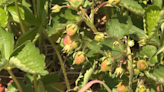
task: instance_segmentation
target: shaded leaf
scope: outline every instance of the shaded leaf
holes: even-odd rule
[[[130,37],[134,38],[133,39],[138,41],[140,38],[145,36],[146,35],[144,31],[144,30],[141,29],[133,25],[129,31]]]
[[[40,80],[39,80],[37,88],[38,92],[45,92],[45,90],[43,82]]]
[[[155,52],[156,54],[157,48],[155,46],[147,45],[145,47],[144,46],[140,52],[140,53],[142,56],[146,55],[149,59]],[[153,65],[158,62],[157,57],[158,56],[155,56],[149,61],[148,62],[149,65]]]
[[[158,84],[164,84],[164,76],[163,69],[164,71],[164,66],[160,65],[161,66],[154,67],[154,69],[150,71],[145,71],[146,76],[149,78],[153,80]]]
[[[36,27],[28,31],[19,37],[19,38],[16,43],[16,47],[20,45],[28,40],[33,41],[37,34],[40,34],[41,30],[42,32],[42,27],[40,26],[38,27]]]
[[[5,67],[7,63],[8,63],[6,59],[1,59],[0,64],[0,71]]]
[[[154,5],[156,5],[161,8],[162,8],[163,2],[164,4],[163,0],[152,0]]]
[[[8,87],[7,89],[9,89],[5,92],[18,92],[18,89],[15,83],[16,82],[12,82]],[[25,87],[25,84],[21,81],[18,80],[19,83],[22,89],[23,88]]]
[[[65,31],[65,29],[66,25],[71,23],[75,23],[80,20],[80,18],[76,13],[76,12],[70,9],[64,8],[63,8],[59,11],[61,12],[55,13],[53,13],[52,16],[52,23],[50,27],[49,25],[47,32],[50,37],[53,33],[54,34],[59,33],[59,34],[64,31]]]
[[[117,16],[114,16],[109,22],[108,20],[107,26],[107,30],[106,31],[108,36],[112,36],[119,39],[121,38],[125,35],[129,34],[129,30],[131,29],[132,25],[132,23],[130,17],[124,16],[120,14],[117,14]]]
[[[65,88],[65,86],[63,84],[59,83],[59,76],[58,75],[54,73],[55,74],[49,74],[45,76],[41,79],[44,85],[46,91],[49,92],[63,92]],[[52,81],[52,79],[53,79],[53,80]]]
[[[32,84],[34,79],[33,77],[34,76],[28,73],[25,75],[27,84]]]
[[[141,7],[141,3],[140,5],[137,0],[121,0],[119,4],[119,5],[124,7],[132,12],[134,12],[136,14],[141,16],[144,15],[144,10],[142,6]]]

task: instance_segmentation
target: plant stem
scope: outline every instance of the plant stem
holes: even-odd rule
[[[108,3],[108,1],[107,1],[105,2],[104,2],[97,6],[94,10],[95,14],[97,12],[100,7]],[[111,6],[112,6],[112,5],[111,4]]]
[[[11,70],[11,68],[9,67],[6,69],[12,77],[18,88],[19,92],[23,92],[23,91],[18,81],[15,76]]]
[[[91,23],[94,24],[94,0],[92,0],[92,4],[91,11]]]
[[[64,5],[60,7],[62,8],[66,7],[69,8],[70,8],[78,12],[79,12],[77,9],[71,6]]]
[[[133,58],[132,60],[131,50],[129,46],[127,46],[127,50],[128,60],[128,64],[130,76],[129,77],[129,85],[128,92],[130,92],[132,86],[133,78],[133,69],[132,64],[133,60],[132,62]]]
[[[80,7],[81,11],[82,11],[89,21],[91,21],[90,17],[89,17],[82,7]]]
[[[106,16],[107,24],[108,22],[109,18],[108,20],[109,16],[107,10],[106,6],[105,8],[104,6],[104,11]],[[104,0],[103,1],[104,3]]]
[[[164,37],[164,28],[163,30],[161,26],[162,33],[161,36],[160,49],[163,45]],[[163,53],[161,53],[161,56],[160,63],[163,64]]]
[[[107,36],[104,38],[111,38],[117,41],[123,46],[124,45],[120,42],[122,41],[120,41],[116,38],[111,36]]]
[[[102,84],[108,92],[112,92],[110,88],[103,82],[99,80],[93,80],[89,82],[81,88],[78,92],[84,92],[92,86],[93,84],[98,83]]]
[[[34,12],[36,19],[37,17],[36,5],[35,0],[32,0],[33,4]]]
[[[22,0],[20,0],[21,5],[22,4]]]
[[[64,66],[63,61],[58,50],[56,46],[51,39],[51,38],[48,37],[48,35],[44,29],[43,30],[43,31],[45,35],[48,39],[52,45],[54,49],[55,50],[61,65],[61,67],[63,71],[63,73],[65,80],[67,88],[67,90],[70,90],[69,82],[67,76]]]
[[[35,92],[39,92],[37,90],[37,80],[36,76],[38,75],[34,74],[33,73],[34,82],[34,86]]]
[[[87,15],[87,13],[84,11],[82,7],[80,7],[81,10],[87,18],[87,19],[84,18],[85,21],[88,21],[89,20],[93,27],[91,27],[91,28],[95,34],[95,32],[98,32],[94,24],[91,22],[91,18]],[[89,19],[87,20],[87,19]]]
[[[17,0],[15,0],[15,7],[16,7],[19,20],[21,28],[23,35],[25,33],[25,29],[21,18],[19,9],[18,5]]]

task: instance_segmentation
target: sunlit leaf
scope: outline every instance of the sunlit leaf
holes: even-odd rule
[[[40,54],[39,49],[34,46],[34,44],[32,44],[32,43],[28,41],[22,49],[22,50],[15,55],[10,58],[10,65],[15,66],[23,71],[34,74],[38,74],[45,75],[49,73],[45,70],[44,71],[45,64],[44,59],[45,61],[45,56],[42,54]]]
[[[2,55],[2,57],[6,59],[7,60],[8,60],[10,56],[13,51],[14,45],[14,38],[12,33],[11,35],[11,33],[6,31],[2,28],[0,26],[0,42],[1,40],[0,45],[0,51]]]

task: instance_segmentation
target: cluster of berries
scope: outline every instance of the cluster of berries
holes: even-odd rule
[[[65,53],[69,53],[70,51],[79,47],[79,41],[78,40],[79,38],[77,34],[79,30],[78,26],[75,24],[70,24],[68,25],[67,25],[66,29],[66,33],[67,33],[64,38],[63,41],[64,48],[63,49],[64,54]],[[73,58],[74,56],[74,63],[78,65],[83,63],[84,62],[86,57],[85,58],[85,53],[83,51],[79,51],[75,53],[74,52]]]

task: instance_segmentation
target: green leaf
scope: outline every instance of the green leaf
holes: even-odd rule
[[[157,5],[158,7],[162,8],[162,6],[164,2],[163,0],[153,0],[153,5]]]
[[[16,8],[15,6],[10,6],[9,5],[8,10],[12,16],[12,17],[14,21],[19,22],[19,20]],[[24,12],[23,8],[21,7],[19,7],[20,15],[23,20],[25,19]]]
[[[93,27],[95,26],[91,23],[89,22],[91,21],[86,21],[84,22],[88,25],[86,26]]]
[[[8,62],[6,59],[1,59],[0,64],[0,71],[5,67]]]
[[[0,9],[0,24],[2,27],[6,27],[8,22],[8,16],[5,10],[1,8]]]
[[[140,5],[137,0],[136,1],[134,0],[120,0],[122,1],[118,4],[123,7],[124,7],[134,13],[141,16],[144,15],[144,10],[142,6],[141,7],[141,3]]]
[[[17,41],[16,43],[16,47],[17,47],[28,40],[30,40],[32,42],[37,35],[38,33],[39,35],[42,30],[42,28],[43,27],[39,26],[37,27],[36,27],[28,31],[22,35],[21,36]]]
[[[39,80],[37,88],[38,92],[46,92],[45,89],[43,82]]]
[[[49,74],[45,76],[41,79],[44,85],[46,91],[49,92],[63,92],[65,87],[63,84],[59,83],[59,76],[57,74],[53,73],[54,74]],[[52,79],[53,79],[53,80],[52,81]]]
[[[90,79],[90,78],[92,75],[96,66],[97,62],[98,61],[94,61],[94,63],[92,67],[88,70],[86,70],[86,74],[85,72],[84,77],[82,85],[81,84],[82,87],[86,85]]]
[[[164,71],[164,66],[160,65],[161,66],[154,67],[154,69],[150,71],[145,71],[146,76],[149,78],[153,80],[158,84],[164,84],[164,76],[163,69]]]
[[[157,48],[155,46],[147,45],[145,47],[144,46],[140,52],[140,53],[142,56],[146,55],[149,59],[155,52],[156,54]],[[154,56],[154,57],[149,60],[151,61],[148,61],[149,66],[150,65],[154,65],[158,62],[157,57],[158,56]]]
[[[151,5],[146,8],[145,9],[145,14],[146,24],[147,28],[146,26],[147,30],[148,35],[151,33],[156,24],[157,20],[157,19],[159,16],[161,10],[158,6],[152,5]]]
[[[47,0],[41,0],[37,1],[37,13],[39,21],[42,25],[45,23],[46,18],[47,14],[45,9],[44,8],[46,1]]]
[[[59,11],[61,12],[55,13],[53,13],[52,16],[52,23],[50,27],[49,25],[47,32],[50,37],[53,33],[54,34],[59,33],[65,31],[65,29],[66,25],[71,23],[75,23],[80,20],[80,18],[77,14],[76,11],[66,8],[63,8]]]
[[[13,3],[15,1],[13,0],[0,0],[0,6],[7,4]]]
[[[25,75],[26,79],[26,83],[29,84],[33,84],[33,79],[34,81],[33,75],[32,75],[28,73]]]
[[[45,88],[46,92],[64,92],[65,87],[66,86],[61,83],[57,82],[58,83],[53,83],[45,86]]]
[[[22,0],[22,5],[29,8],[30,6],[31,8],[30,0]]]
[[[130,37],[133,38],[133,39],[138,41],[140,38],[145,36],[146,35],[144,31],[144,30],[141,29],[133,25],[129,31]]]
[[[164,10],[161,10],[158,18],[157,19],[156,25],[154,27],[149,35],[149,39],[147,40],[149,40],[154,37],[154,34],[155,36],[157,32],[161,26],[164,21]]]
[[[35,74],[39,74],[44,75],[48,74],[48,71],[44,70],[45,64],[44,59],[45,61],[45,56],[41,54],[40,55],[39,49],[34,46],[34,44],[32,44],[32,43],[28,41],[28,42],[25,43],[25,45],[20,52],[16,53],[18,54],[11,57],[9,62],[11,66],[15,66],[21,70],[29,73]]]
[[[103,42],[99,43],[95,41],[89,42],[85,42],[85,44],[86,44],[88,48],[86,48],[85,52],[88,58],[89,57],[93,57],[97,55],[97,53],[102,53],[104,51],[108,51],[108,50],[112,52],[112,55],[113,57],[118,54],[122,52],[122,48],[120,44],[119,45],[118,47],[114,47],[113,44],[116,40],[110,38],[106,38]],[[121,55],[117,57],[114,59],[117,60],[121,58]]]
[[[30,24],[37,25],[41,24],[39,22],[35,17],[32,12],[33,11],[31,11],[26,7],[22,5],[19,5],[20,17],[21,15],[22,20],[23,20],[29,23]],[[17,12],[16,7],[11,5],[11,6],[8,7],[8,10],[12,16],[13,20],[17,22],[19,22],[19,20]]]
[[[123,37],[125,35],[129,34],[129,30],[131,29],[132,25],[132,23],[130,17],[124,16],[120,14],[118,14],[118,15],[113,17],[109,22],[108,20],[107,26],[107,30],[106,31],[108,36],[112,36],[119,39]]]
[[[7,89],[9,89],[5,92],[18,92],[18,89],[15,83],[16,82],[12,82],[8,87]],[[25,87],[25,84],[21,81],[18,80],[19,83],[22,89],[23,88]]]
[[[12,52],[13,52],[14,44],[14,39],[13,34],[10,34],[12,33],[5,31],[1,26],[0,28],[0,42],[1,40],[0,45],[0,51],[2,55],[2,58],[6,58],[4,59],[9,60],[9,58]]]

